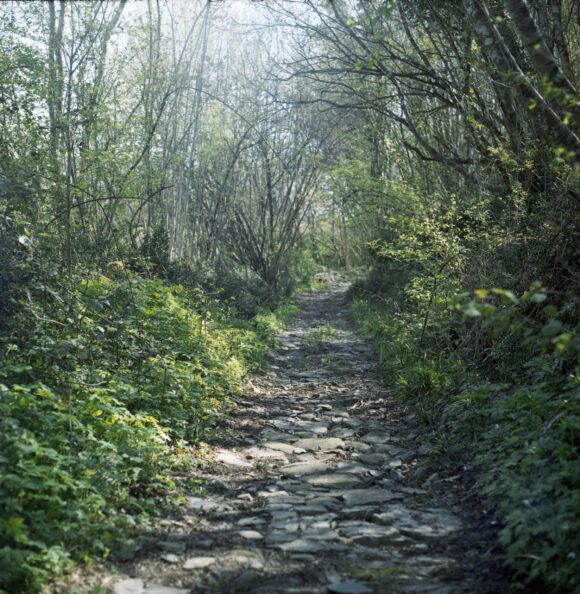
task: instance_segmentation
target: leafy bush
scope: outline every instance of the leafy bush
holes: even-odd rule
[[[159,501],[178,501],[176,487],[169,474],[178,466],[192,465],[189,445],[207,439],[249,370],[258,367],[282,321],[295,312],[291,304],[282,304],[277,312],[264,311],[254,320],[231,319],[222,305],[206,297],[203,292],[126,273],[113,279],[103,276],[80,276],[67,283],[38,282],[27,291],[27,298],[1,340],[0,387],[0,587],[12,591],[38,591],[50,574],[61,570],[72,559],[82,559],[97,554],[105,557],[114,545],[120,527],[153,513]]]
[[[421,337],[424,327],[417,312],[399,309],[393,299],[371,301],[360,297],[353,300],[353,314],[361,330],[373,339],[381,362],[385,380],[395,385],[410,404],[435,431],[444,456],[461,456],[462,463],[469,463],[479,471],[478,493],[486,497],[503,526],[499,537],[507,552],[506,560],[513,567],[518,582],[532,583],[538,588],[558,592],[578,591],[580,568],[577,552],[580,548],[580,441],[580,327],[576,301],[566,302],[558,308],[548,304],[548,293],[537,282],[519,298],[507,289],[477,290],[471,299],[465,292],[451,301],[451,308],[461,314],[452,327],[458,334],[454,345],[437,353],[432,341],[422,345]],[[436,320],[435,327],[445,327],[445,323]]]
[[[481,490],[494,504],[504,526],[500,537],[507,550],[507,560],[525,581],[542,580],[554,591],[572,591],[579,587],[580,560],[576,557],[580,546],[580,447],[580,326],[575,302],[567,303],[559,309],[546,303],[548,298],[537,282],[519,298],[506,290],[477,291],[474,299],[462,303],[462,296],[457,297],[455,305],[465,316],[478,320],[497,339],[508,333],[519,339],[519,356],[514,358],[522,367],[512,368],[511,377],[502,384],[483,383],[478,386],[466,386],[443,412],[455,434],[471,440],[475,453],[474,461],[481,469]],[[534,317],[529,317],[530,305],[534,310]]]

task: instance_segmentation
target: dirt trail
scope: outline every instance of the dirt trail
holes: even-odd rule
[[[458,469],[440,469],[437,474],[420,472],[430,446],[421,435],[421,424],[376,381],[376,370],[369,344],[356,335],[348,321],[347,283],[340,282],[330,288],[300,297],[302,316],[279,336],[279,349],[266,375],[255,379],[214,450],[197,475],[207,481],[208,495],[204,498],[190,498],[183,516],[163,520],[149,548],[121,568],[123,574],[100,582],[118,594],[165,594],[250,592],[256,594],[291,593],[437,592],[448,593],[507,592],[506,580],[494,570],[489,523],[458,507],[467,480]]]

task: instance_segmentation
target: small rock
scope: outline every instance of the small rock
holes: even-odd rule
[[[279,546],[276,547],[288,552],[305,553],[315,553],[326,548],[327,545],[323,543],[299,538],[289,542],[278,545]]]
[[[226,506],[210,499],[206,499],[199,497],[186,497],[186,506],[188,510],[208,512],[209,511],[222,511],[226,509]]]
[[[203,556],[199,557],[192,557],[186,560],[182,568],[188,570],[195,569],[199,569],[207,567],[211,565],[216,561],[216,557],[206,557]]]
[[[178,555],[172,553],[168,553],[166,554],[161,556],[161,559],[166,562],[172,564],[178,563],[180,559]]]
[[[250,568],[254,570],[262,570],[265,566],[264,562],[258,559],[253,559],[250,564]]]
[[[241,530],[243,531],[238,531],[238,535],[239,535],[244,538],[250,540],[260,540],[264,538],[264,536],[260,533],[254,530]]]
[[[267,521],[263,518],[259,517],[249,517],[245,518],[240,519],[237,524],[240,527],[250,526],[254,526],[263,524]]]

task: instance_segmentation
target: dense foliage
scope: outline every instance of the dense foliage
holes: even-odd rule
[[[578,503],[580,216],[580,4],[575,0],[380,0],[247,3],[107,2],[7,3],[0,5],[0,415],[1,588],[35,588],[70,559],[108,553],[120,528],[151,512],[154,500],[177,500],[180,490],[171,473],[192,460],[189,448],[205,439],[247,371],[259,365],[278,318],[263,308],[289,313],[279,300],[313,275],[318,266],[369,266],[369,277],[357,289],[353,312],[361,328],[375,340],[385,380],[396,385],[433,431],[438,452],[478,471],[478,488],[503,525],[501,537],[517,582],[559,592],[578,590]]]
[[[234,309],[207,298],[201,289],[190,289],[123,271],[111,277],[79,272],[67,281],[46,276],[19,293],[21,302],[1,336],[0,379],[1,406],[0,459],[1,545],[0,586],[11,591],[35,591],[51,573],[60,570],[70,559],[83,560],[94,554],[106,557],[121,529],[130,532],[135,523],[153,513],[160,502],[178,504],[180,493],[196,485],[175,484],[174,471],[195,466],[195,446],[210,438],[215,423],[227,410],[245,374],[259,366],[281,322],[294,312],[292,305],[279,306],[274,315],[265,311],[248,320],[234,317]]]

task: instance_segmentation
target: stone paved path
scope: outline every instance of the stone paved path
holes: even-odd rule
[[[151,547],[123,569],[126,576],[110,578],[107,584],[117,594],[179,594],[208,592],[269,594],[278,593],[362,593],[366,592],[443,593],[507,592],[502,576],[494,576],[484,526],[457,508],[457,487],[462,477],[420,472],[429,446],[422,440],[420,423],[378,383],[369,345],[356,336],[347,320],[346,283],[339,283],[328,289],[301,297],[302,316],[279,337],[279,349],[266,376],[256,379],[229,423],[235,425],[235,431],[225,431],[219,443],[198,474],[208,482],[208,496],[190,498],[184,515],[163,521]]]

